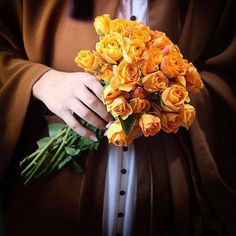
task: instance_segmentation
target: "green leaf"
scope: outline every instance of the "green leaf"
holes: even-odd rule
[[[49,136],[51,137],[55,135],[61,131],[62,129],[66,127],[66,126],[65,124],[57,123],[52,123],[54,124],[50,124],[48,125],[49,129]]]
[[[126,136],[128,136],[132,130],[135,124],[135,119],[133,115],[130,115],[127,119],[123,120],[119,115],[119,119],[121,123],[122,128]]]
[[[87,138],[81,137],[81,138],[78,145],[80,150],[82,151],[85,150],[93,150],[93,149],[97,150],[99,145],[99,142],[97,141],[93,141]]]
[[[45,146],[50,140],[51,142],[52,137],[45,137],[37,141],[37,144],[39,148],[41,148]]]
[[[103,130],[97,129],[96,134],[96,135],[99,140],[103,138],[105,133],[105,130]]]
[[[80,153],[80,149],[78,149],[70,147],[65,147],[65,150],[68,155],[72,156],[76,156]]]
[[[59,163],[57,168],[58,170],[65,166],[66,164],[72,160],[72,156],[68,156],[66,157]]]
[[[104,79],[100,79],[100,84],[104,87],[110,84],[108,83],[110,82],[105,81]]]
[[[83,170],[81,166],[75,161],[71,162],[73,163],[74,170],[78,173],[81,173]]]

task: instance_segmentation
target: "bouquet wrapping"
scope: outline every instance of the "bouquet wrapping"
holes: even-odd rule
[[[146,137],[155,135],[162,130],[168,133],[177,132],[180,126],[184,127],[188,129],[193,122],[196,114],[195,109],[190,103],[190,97],[200,91],[203,87],[203,83],[199,74],[193,64],[183,57],[178,46],[173,43],[164,33],[156,30],[151,30],[149,26],[139,22],[122,19],[117,19],[111,20],[108,14],[106,14],[95,18],[94,25],[95,29],[99,36],[99,40],[96,45],[95,50],[80,50],[75,58],[76,64],[87,72],[95,76],[103,86],[102,100],[108,112],[110,112],[114,118],[114,122],[110,123],[105,133],[109,143],[118,146],[127,146],[136,138],[142,135]],[[50,125],[49,130],[50,136],[42,139],[38,141],[38,148],[35,152],[28,156],[21,162],[21,166],[25,167],[21,174],[26,178],[25,183],[36,177],[49,174],[56,169],[60,169],[70,162],[72,162],[77,171],[82,171],[75,159],[83,151],[97,149],[99,144],[99,140],[104,137],[104,133],[88,124],[87,122],[80,119],[80,123],[96,133],[98,140],[97,142],[81,137],[67,126],[60,124]]]

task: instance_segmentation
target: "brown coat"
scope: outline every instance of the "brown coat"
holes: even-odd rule
[[[182,129],[176,134],[161,133],[155,137],[146,139],[142,138],[135,141],[137,157],[138,183],[134,235],[196,235],[205,230],[227,231],[232,235],[236,235],[236,197],[235,124],[236,102],[235,96],[236,58],[235,12],[236,12],[235,0],[164,0],[149,0],[149,23],[152,28],[164,31],[180,48],[184,56],[197,66],[205,83],[205,87],[201,93],[194,98],[193,102],[197,109],[197,118],[189,132]],[[107,158],[105,141],[97,152],[90,152],[80,158],[85,171],[81,174],[74,173],[69,166],[47,178],[38,180],[25,187],[19,174],[19,160],[35,148],[35,141],[42,136],[47,124],[44,119],[45,107],[39,102],[31,98],[31,87],[40,76],[51,68],[64,71],[78,71],[73,59],[79,49],[93,49],[97,38],[92,23],[71,19],[69,15],[70,7],[70,0],[23,0],[1,0],[0,5],[0,152],[0,178],[5,174],[4,180],[7,199],[7,218],[11,235],[101,235],[104,186]],[[117,12],[118,0],[97,0],[95,4],[95,16],[108,12],[113,18]]]

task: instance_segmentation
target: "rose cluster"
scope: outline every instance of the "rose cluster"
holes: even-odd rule
[[[195,117],[195,110],[193,106],[189,104],[190,100],[189,95],[193,95],[198,92],[204,86],[199,74],[193,64],[184,59],[177,45],[174,45],[168,37],[163,32],[151,30],[148,26],[136,21],[130,21],[123,19],[117,19],[111,20],[108,14],[100,16],[96,17],[94,24],[95,29],[100,38],[96,45],[96,50],[92,51],[88,50],[81,50],[76,56],[75,61],[79,67],[92,74],[104,85],[103,94],[103,102],[107,109],[113,116],[116,120],[109,127],[107,131],[107,136],[110,143],[119,146],[127,145],[131,143],[135,137],[142,134],[146,137],[155,135],[161,130],[168,133],[173,132],[177,132],[180,126],[187,128],[190,127]],[[132,128],[128,134],[124,132],[122,123],[132,116],[133,120]]]

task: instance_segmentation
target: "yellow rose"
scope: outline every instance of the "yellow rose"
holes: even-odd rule
[[[128,116],[132,114],[132,109],[130,104],[128,103],[123,95],[121,95],[117,97],[111,103],[107,105],[107,111],[111,113],[115,118],[119,116],[124,120],[128,118]]]
[[[161,126],[162,130],[163,130],[168,133],[174,132],[175,133],[177,132],[180,126],[181,122],[182,119],[180,114],[179,113],[175,113],[169,112],[171,113],[165,112],[164,111],[161,115]]]
[[[127,146],[133,141],[132,136],[127,137],[124,132],[122,128],[121,124],[119,120],[116,120],[115,122],[110,125],[107,131],[107,136],[109,143],[111,143],[117,146]]]
[[[111,20],[109,14],[105,14],[101,16],[98,16],[95,18],[94,25],[96,31],[99,36],[103,36],[109,33],[110,29],[110,22]]]
[[[165,111],[176,112],[180,111],[183,108],[184,104],[184,103],[188,97],[188,93],[185,89],[185,88],[179,85],[174,85],[170,87],[166,89],[165,89],[161,95],[161,99],[163,104],[163,108]]]
[[[188,104],[186,104],[185,106],[184,104],[184,108],[181,111],[182,120],[181,125],[186,128],[188,129],[192,124],[195,118],[196,112],[195,113],[195,108],[192,106]]]
[[[150,103],[147,99],[137,98],[133,98],[132,100],[131,98],[130,104],[132,108],[134,114],[135,113],[147,112],[149,111],[151,107]]]
[[[121,34],[123,37],[126,33],[127,23],[127,21],[123,19],[115,19],[111,21],[110,24],[110,32],[115,32]]]
[[[145,43],[140,39],[136,39],[132,40],[126,39],[126,43],[125,47],[123,51],[123,55],[124,59],[127,63],[136,63],[143,59],[145,55],[144,53],[146,52],[145,49]]]
[[[185,75],[187,71],[188,66],[186,60],[179,56],[174,53],[175,54],[170,54],[164,57],[164,59],[163,59],[160,67],[163,73],[169,78],[173,78],[181,75]]]
[[[155,48],[149,45],[150,46],[147,46],[148,49],[147,54],[145,54],[144,60],[140,62],[141,70],[143,75],[146,75],[155,71],[159,68],[159,66],[163,59],[163,53],[161,49],[157,48]]]
[[[114,33],[106,35],[96,44],[96,51],[101,55],[103,59],[109,63],[114,64],[122,57],[123,39],[121,35],[117,33]]]
[[[114,76],[113,71],[112,65],[111,67],[109,64],[105,63],[102,64],[104,65],[100,65],[101,67],[97,74],[96,73],[96,78],[100,79],[98,80],[103,80],[107,82],[111,82],[110,81],[113,77]]]
[[[93,53],[89,50],[81,50],[77,55],[75,58],[75,63],[80,67],[87,71],[94,71],[98,69],[99,68],[99,64],[101,60],[95,53]]]
[[[143,133],[145,137],[152,136],[153,136],[159,132],[161,128],[160,119],[158,117],[148,114],[143,114],[140,118],[139,120],[139,124]]]
[[[196,68],[190,63],[190,65],[188,69],[185,77],[186,79],[186,83],[187,91],[191,94],[193,95],[199,92],[204,86],[203,82],[202,81],[199,73],[198,73]]]
[[[118,88],[114,88],[110,85],[106,85],[108,86],[104,87],[102,94],[102,99],[104,104],[106,105],[112,103],[114,99],[120,95],[121,94],[121,90],[117,89]]]
[[[145,76],[142,80],[142,84],[145,90],[151,93],[161,91],[166,89],[168,85],[168,80],[166,76],[160,71],[158,71],[153,73],[152,73]]]
[[[140,71],[138,67],[132,64],[127,63],[126,61],[122,61],[116,68],[114,65],[114,77],[111,81],[111,85],[114,87],[116,87],[123,91],[127,91],[128,92],[132,90],[136,85],[140,84]]]

